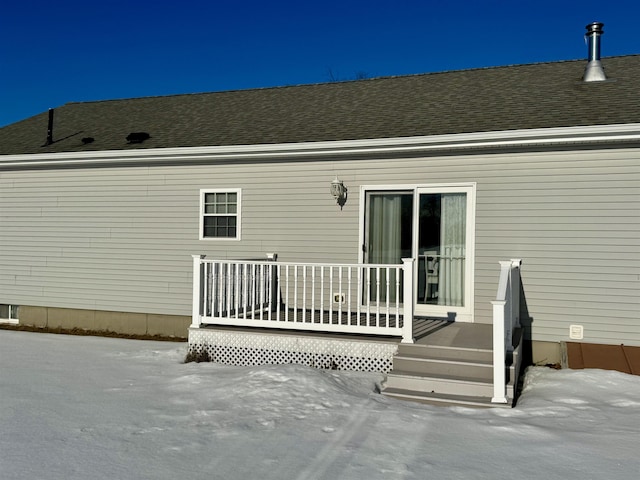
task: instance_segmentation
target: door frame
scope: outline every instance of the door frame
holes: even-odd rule
[[[414,271],[414,311],[417,316],[426,316],[436,318],[443,318],[463,322],[474,322],[475,258],[475,234],[476,182],[462,182],[460,183],[406,184],[360,185],[358,257],[359,263],[364,263],[365,255],[364,249],[366,222],[365,214],[366,210],[366,192],[405,191],[413,193],[413,230],[412,250],[416,261]],[[418,277],[417,258],[416,254],[418,238],[418,217],[419,195],[422,193],[466,193],[467,197],[466,223],[466,237],[465,282],[464,286],[465,296],[465,305],[461,307],[418,304],[417,299]]]

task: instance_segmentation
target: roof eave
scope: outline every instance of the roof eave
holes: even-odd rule
[[[515,149],[596,143],[640,141],[640,123],[516,130],[424,136],[277,144],[190,147],[57,153],[0,155],[0,170],[31,168],[82,167],[120,165],[136,166],[149,164],[235,161],[250,160],[254,161],[274,159],[292,161],[321,157],[349,157],[355,155],[401,155],[414,154],[433,155],[444,152],[463,152],[467,150],[490,149]]]

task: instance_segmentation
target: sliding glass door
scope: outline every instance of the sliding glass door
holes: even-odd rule
[[[471,317],[471,264],[469,257],[472,236],[469,228],[473,226],[472,186],[417,187],[406,190],[365,190],[364,231],[363,259],[366,263],[399,264],[402,258],[416,258],[415,290],[414,294],[416,314],[421,315],[445,316],[470,321]]]

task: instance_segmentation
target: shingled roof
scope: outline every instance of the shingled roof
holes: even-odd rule
[[[75,103],[69,103],[55,109],[53,144],[45,146],[48,116],[46,112],[0,129],[0,154],[14,154],[178,147],[239,145],[383,138],[538,128],[634,123],[640,123],[640,55],[603,58],[608,81],[587,83],[581,81],[586,64],[584,60],[510,66],[372,79],[356,81],[233,91]],[[131,132],[147,132],[151,137],[140,143],[130,143],[125,139]],[[83,143],[82,138],[94,138],[92,143]]]

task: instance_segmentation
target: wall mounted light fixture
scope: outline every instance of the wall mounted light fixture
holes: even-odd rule
[[[344,185],[342,181],[337,178],[336,176],[335,180],[331,182],[330,190],[332,195],[341,209],[346,202],[347,198],[347,189]]]

